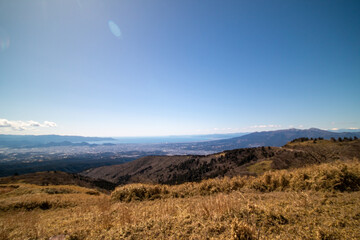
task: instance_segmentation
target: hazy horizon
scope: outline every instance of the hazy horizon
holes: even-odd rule
[[[360,129],[360,13],[360,1],[309,1],[212,1],[200,2],[187,0],[121,1],[80,0],[72,1],[42,1],[0,0],[0,134],[50,134],[110,137],[144,137],[198,135],[266,131],[291,128],[350,129]]]
[[[121,139],[136,139],[145,138],[143,139],[150,138],[175,138],[173,139],[180,138],[195,138],[199,137],[200,138],[209,137],[208,139],[213,136],[215,137],[218,136],[218,138],[213,139],[218,139],[222,138],[222,136],[226,137],[230,136],[232,139],[232,136],[241,136],[257,132],[265,132],[270,131],[287,130],[291,129],[302,130],[306,130],[313,129],[313,127],[309,128],[292,128],[282,128],[274,130],[260,130],[245,132],[218,133],[200,134],[195,134],[173,135],[154,135],[122,136],[108,136],[88,135],[84,135],[62,134],[29,134],[21,132],[13,134],[5,133],[0,133],[0,135],[8,135],[25,136],[29,135],[38,136],[49,135],[70,136],[93,137],[108,138],[112,138],[116,140]],[[348,128],[340,129],[336,128],[328,129],[314,128],[317,129],[333,132],[360,132],[360,128]]]

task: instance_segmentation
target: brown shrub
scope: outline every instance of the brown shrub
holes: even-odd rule
[[[231,239],[236,240],[251,240],[256,239],[256,237],[254,229],[246,223],[242,221],[241,221],[237,218],[235,218],[232,223],[231,226]]]
[[[131,185],[127,185],[120,187],[119,187],[114,191],[112,192],[111,197],[114,200],[125,202],[151,200],[168,197],[169,191],[167,190],[167,186],[163,185],[159,185],[139,184],[129,184]]]

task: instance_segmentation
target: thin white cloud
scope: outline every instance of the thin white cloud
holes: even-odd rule
[[[47,127],[55,127],[58,125],[54,122],[46,121],[45,120],[43,125]]]
[[[11,127],[11,124],[8,120],[4,119],[0,119],[0,127]]]
[[[262,124],[260,125],[256,125],[240,128],[222,128],[216,127],[209,129],[198,129],[196,130],[198,134],[212,134],[217,133],[219,134],[224,133],[222,134],[231,133],[250,132],[259,131],[276,130],[281,128],[283,126],[276,124]]]
[[[256,129],[271,128],[279,128],[282,126],[280,125],[269,124],[267,125],[256,125],[248,127],[251,129]]]
[[[39,127],[42,125],[39,123],[31,120],[26,123],[33,127]]]
[[[57,125],[55,122],[45,121],[42,123],[37,122],[32,120],[28,121],[12,121],[5,119],[0,119],[0,127],[3,128],[11,129],[15,131],[20,131],[37,128],[52,127],[56,127]]]

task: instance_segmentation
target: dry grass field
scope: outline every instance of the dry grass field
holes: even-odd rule
[[[259,177],[240,177],[205,180],[199,183],[187,183],[175,186],[132,184],[119,187],[108,196],[95,190],[70,185],[42,186],[20,183],[0,184],[0,239],[176,239],[360,239],[360,162],[355,158],[353,161],[326,163],[290,170],[270,171]]]

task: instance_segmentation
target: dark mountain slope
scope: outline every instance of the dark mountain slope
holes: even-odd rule
[[[74,185],[89,188],[93,188],[97,189],[101,191],[108,191],[113,190],[116,186],[116,184],[104,180],[96,179],[96,180],[89,177],[84,176],[77,174],[73,174],[57,171],[48,171],[46,172],[41,172],[25,174],[17,176],[6,177],[0,178],[0,184],[8,184],[25,183],[38,185],[42,186],[51,185]]]
[[[283,147],[262,147],[231,150],[205,156],[148,156],[120,165],[108,166],[87,170],[81,174],[86,176],[103,179],[119,184],[139,182],[146,183],[162,183],[173,184],[225,176],[230,177],[240,175],[255,175],[271,169],[284,169],[292,167],[300,167],[309,164],[339,160],[351,159],[355,157],[360,159],[360,140],[344,142],[335,142],[328,140],[318,140],[315,142],[310,140],[305,142],[290,143]]]

